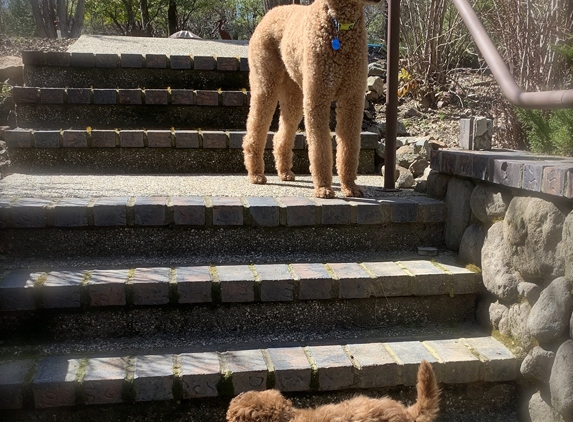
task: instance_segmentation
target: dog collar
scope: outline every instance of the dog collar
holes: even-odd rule
[[[336,51],[340,49],[340,42],[338,36],[340,30],[344,30],[346,31],[351,29],[355,26],[355,22],[349,23],[339,23],[338,20],[331,15],[329,14],[336,30],[336,34],[334,38],[331,42],[331,44],[332,48]]]

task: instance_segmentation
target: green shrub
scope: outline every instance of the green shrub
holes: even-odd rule
[[[522,125],[526,132],[531,151],[536,153],[545,154],[569,156],[573,156],[573,109],[564,109],[549,111],[531,110],[517,109],[517,114]]]
[[[2,7],[0,10],[1,18],[0,20],[1,26],[0,30],[5,34],[11,36],[34,36],[36,33],[36,27],[33,19],[31,6],[27,0],[8,0],[3,3]]]

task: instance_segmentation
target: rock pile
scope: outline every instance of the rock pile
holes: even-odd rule
[[[425,192],[427,179],[429,172],[429,163],[431,151],[445,146],[445,144],[430,137],[410,137],[404,124],[398,120],[397,136],[397,167],[395,173],[395,187],[399,189],[406,189],[413,188],[419,192]],[[378,134],[380,139],[377,151],[382,177],[386,174],[383,166],[385,150],[386,121],[377,122],[373,120],[372,113],[368,110],[371,102],[380,101],[385,95],[386,86],[385,81],[386,69],[384,64],[379,61],[368,64],[369,71],[366,90],[363,129]],[[409,116],[421,114],[412,108],[405,114]]]
[[[459,257],[482,268],[483,283],[490,294],[488,321],[491,327],[518,347],[525,356],[521,368],[522,375],[531,382],[537,392],[531,397],[528,408],[532,422],[564,422],[573,420],[573,206],[570,202],[554,202],[546,198],[513,195],[501,186],[448,177],[444,175],[432,174],[429,179],[428,193],[434,196],[442,194],[446,183],[448,214],[446,244],[452,249],[459,250]],[[467,201],[470,207],[461,206]]]

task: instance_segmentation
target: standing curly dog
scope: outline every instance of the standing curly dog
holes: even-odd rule
[[[336,101],[337,168],[343,194],[347,196],[362,197],[364,192],[355,184],[359,158],[361,129],[367,73],[367,46],[363,7],[365,3],[378,3],[382,0],[317,0],[309,6],[293,5],[275,7],[268,12],[257,27],[249,43],[249,54],[251,103],[243,145],[246,166],[251,183],[266,184],[263,155],[269,128],[278,101],[280,105],[279,129],[275,135],[273,152],[279,177],[284,181],[295,179],[292,169],[292,150],[297,128],[304,114],[312,178],[316,197],[331,198],[335,196],[332,186],[332,148],[329,124],[331,102]]]
[[[406,407],[400,403],[389,398],[376,399],[360,396],[335,404],[324,405],[314,409],[297,409],[293,407],[291,401],[286,399],[276,390],[268,390],[259,392],[253,391],[241,394],[232,400],[227,413],[227,421],[232,422],[432,422],[437,417],[440,394],[432,367],[428,362],[422,361],[418,371],[417,392],[417,402],[410,407]]]

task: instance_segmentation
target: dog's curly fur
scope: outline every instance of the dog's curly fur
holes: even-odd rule
[[[337,160],[336,164],[343,194],[347,196],[362,197],[364,192],[355,184],[360,148],[360,138],[367,73],[367,48],[363,9],[364,3],[377,3],[382,0],[317,0],[309,6],[293,5],[275,7],[266,14],[257,27],[249,43],[249,54],[251,101],[243,147],[246,168],[251,182],[257,184],[266,184],[263,155],[269,127],[278,101],[280,105],[279,129],[275,135],[273,152],[278,173],[282,181],[295,180],[292,169],[292,149],[297,128],[304,114],[311,170],[316,197],[332,198],[335,194],[332,188],[332,148],[329,125],[331,103],[337,100]],[[330,44],[337,34],[333,18],[340,23],[355,23],[352,29],[339,31],[340,49],[336,52]]]
[[[437,416],[439,403],[439,390],[433,369],[428,362],[422,361],[418,370],[417,393],[417,402],[410,407],[406,407],[400,403],[389,398],[375,399],[361,396],[338,403],[321,406],[315,409],[298,409],[293,407],[291,401],[286,399],[278,390],[268,390],[260,392],[252,391],[240,394],[231,401],[227,414],[227,421],[232,422],[433,422]]]

